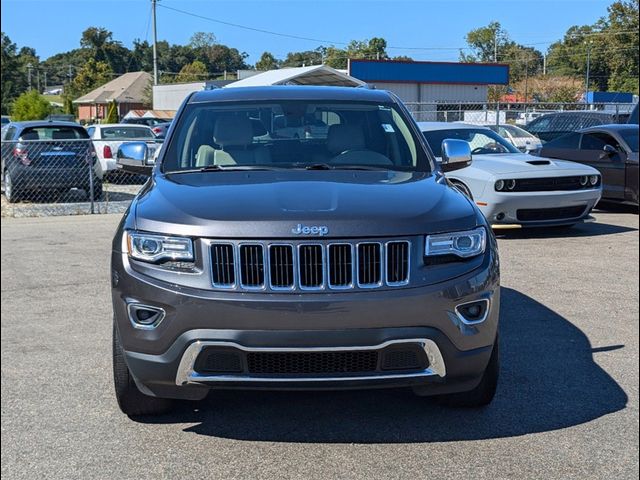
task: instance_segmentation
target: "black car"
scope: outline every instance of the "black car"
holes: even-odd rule
[[[2,128],[1,161],[3,191],[8,202],[20,201],[27,193],[37,194],[35,198],[42,198],[42,193],[56,191],[65,192],[73,188],[83,189],[89,195],[93,186],[93,199],[99,199],[102,194],[102,183],[95,174],[94,167],[97,157],[92,143],[87,132],[81,125],[70,122],[30,121],[26,122],[12,122]]]
[[[594,111],[574,111],[572,112],[561,112],[551,113],[538,117],[527,124],[524,129],[541,139],[544,143],[550,141],[569,133],[578,131],[578,130],[598,125],[619,123],[620,117],[613,113]]]
[[[119,123],[132,124],[144,125],[152,127],[161,123],[166,123],[168,120],[159,118],[151,117],[140,117],[138,118],[125,118]]]
[[[638,126],[631,124],[599,125],[566,135],[544,144],[537,154],[544,157],[580,162],[591,166],[597,169],[602,173],[603,183],[603,199],[634,204],[638,206]]]

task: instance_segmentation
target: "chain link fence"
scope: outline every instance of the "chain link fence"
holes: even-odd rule
[[[123,172],[116,167],[117,150],[120,144],[131,139],[110,139],[106,141],[83,139],[31,139],[27,137],[14,141],[1,141],[2,179],[2,216],[21,217],[60,215],[112,213],[124,212],[131,201],[148,178]],[[146,140],[151,156],[161,147],[161,140]]]
[[[512,124],[522,126],[526,125],[536,118],[549,113],[564,112],[590,112],[596,115],[609,114],[614,123],[625,123],[636,104],[608,103],[593,104],[579,103],[511,103],[496,102],[482,103],[442,103],[408,102],[404,103],[417,121],[462,122],[480,124]]]
[[[20,217],[124,212],[148,177],[128,174],[116,168],[117,148],[124,142],[135,140],[131,138],[110,138],[106,141],[75,138],[41,138],[24,135],[14,141],[2,141],[2,216]],[[417,121],[463,122],[481,125],[515,125],[524,127],[542,143],[560,135],[597,124],[626,122],[636,104],[534,103],[409,103],[405,104]],[[151,156],[158,153],[162,140],[145,138]],[[499,134],[510,137],[519,133],[496,128]],[[520,149],[518,138],[507,138]],[[557,113],[562,111],[562,115],[546,115]]]

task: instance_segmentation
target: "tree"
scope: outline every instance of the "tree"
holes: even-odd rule
[[[44,118],[51,113],[52,109],[51,105],[47,99],[35,90],[31,90],[20,95],[13,104],[11,111],[12,119],[17,121],[32,120],[39,120]]]
[[[305,66],[318,65],[322,63],[323,53],[320,48],[315,50],[304,51],[296,52],[289,52],[281,64],[282,67],[298,67]]]
[[[118,106],[115,100],[113,100],[109,103],[108,107],[107,114],[105,121],[105,123],[111,124],[116,123],[118,123],[119,119],[118,110]]]
[[[278,60],[269,52],[263,52],[259,60],[255,66],[256,70],[266,71],[267,70],[278,69]]]
[[[207,79],[208,74],[206,65],[202,62],[197,60],[189,64],[184,66],[176,77],[176,82],[183,83],[199,81],[203,81]]]
[[[2,114],[8,114],[10,110],[13,101],[24,88],[23,80],[19,78],[18,74],[19,62],[17,56],[17,47],[3,31],[1,34],[1,57],[0,61],[1,89],[1,108]]]
[[[510,81],[516,82],[526,77],[534,75],[541,71],[543,63],[543,54],[535,48],[521,45],[511,40],[507,32],[502,27],[500,23],[495,21],[484,27],[470,31],[465,38],[469,48],[469,53],[460,52],[460,61],[465,62],[481,62],[486,63],[495,61],[508,64],[510,68]]]

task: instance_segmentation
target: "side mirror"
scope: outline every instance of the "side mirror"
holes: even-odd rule
[[[603,158],[610,157],[618,153],[618,152],[615,147],[609,144],[606,144],[603,148],[603,149],[600,155],[600,158]]]
[[[136,174],[151,175],[152,170],[155,163],[153,155],[148,146],[145,142],[127,142],[120,145],[117,152],[117,167],[126,172]]]
[[[461,169],[469,166],[472,162],[472,156],[470,144],[466,141],[454,139],[445,139],[442,143],[442,159],[441,166],[444,173]]]

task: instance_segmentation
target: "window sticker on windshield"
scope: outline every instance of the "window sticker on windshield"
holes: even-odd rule
[[[390,133],[394,133],[394,129],[392,125],[388,124],[384,123],[386,124],[382,124],[382,126],[385,132]]]

